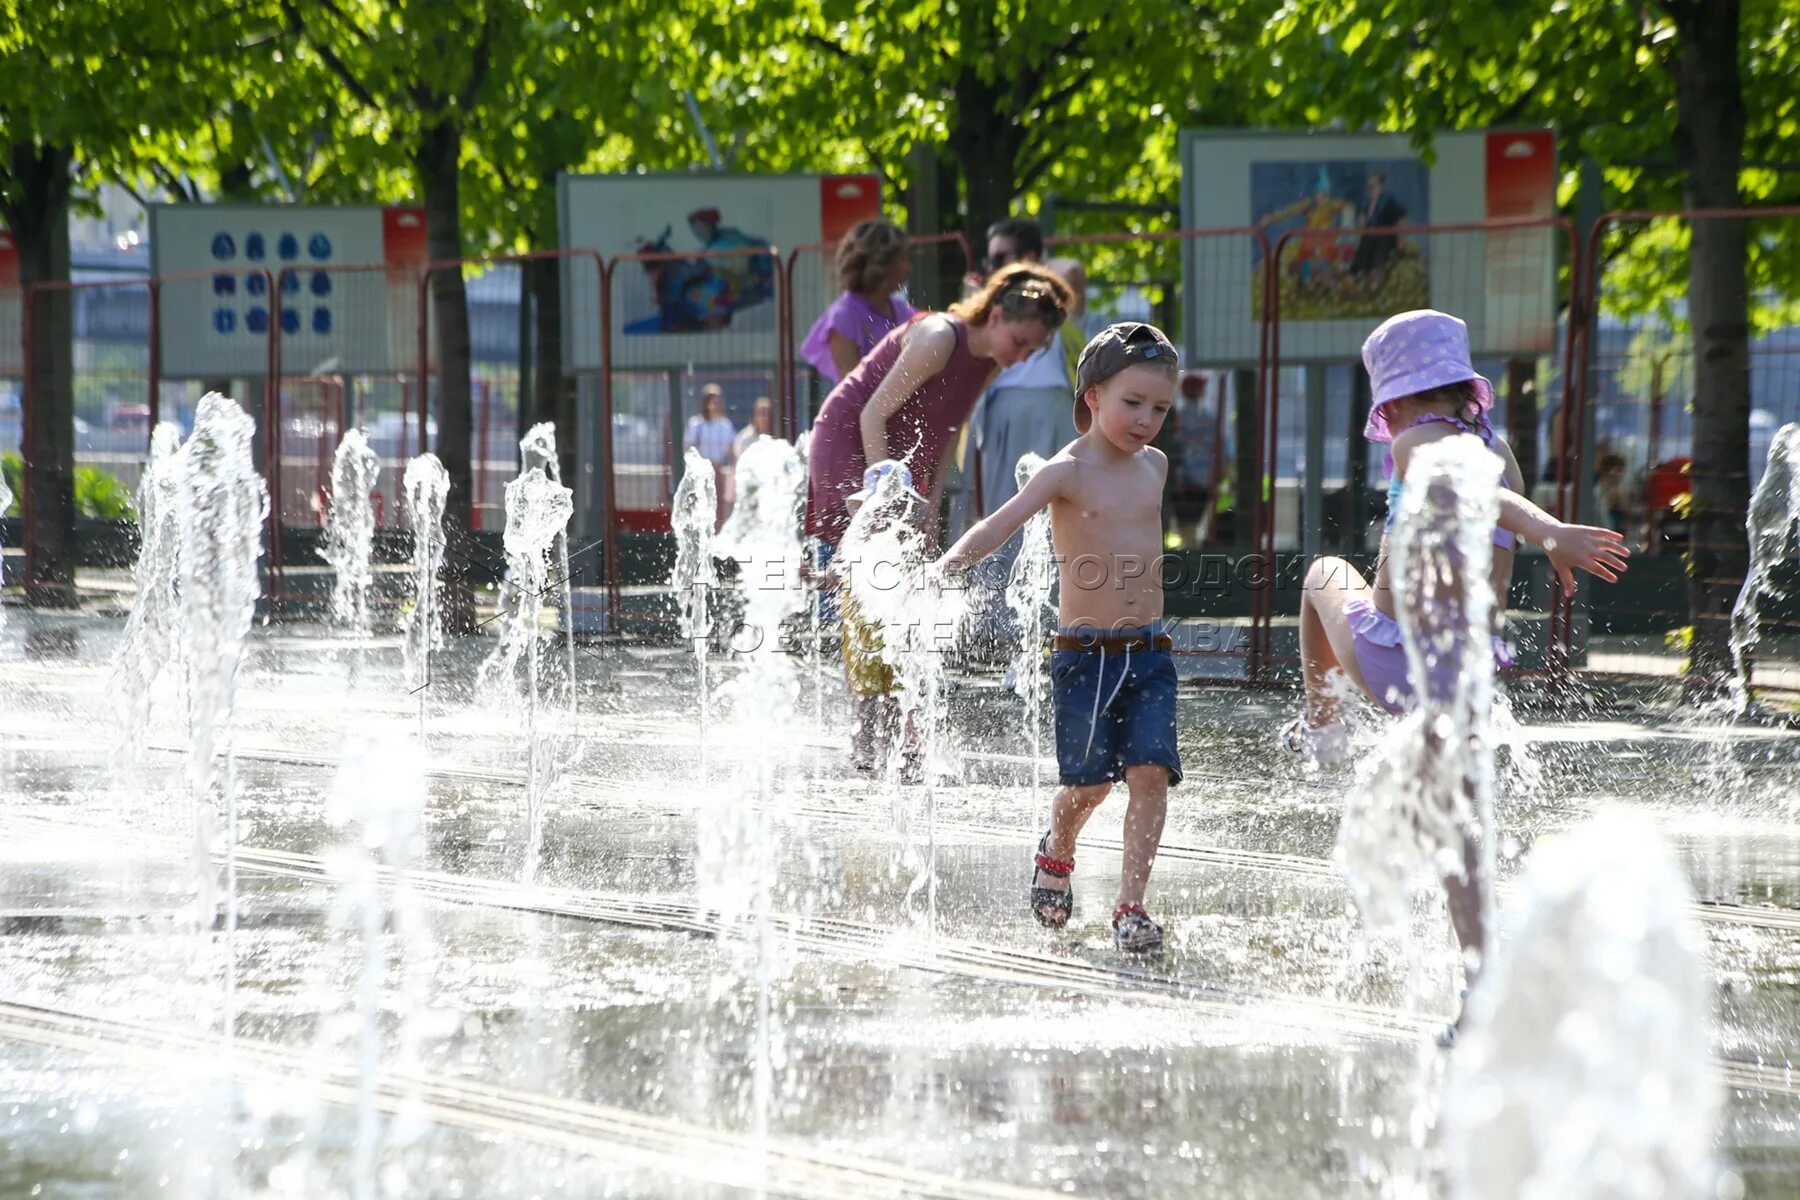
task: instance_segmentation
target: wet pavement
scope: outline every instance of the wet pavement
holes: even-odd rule
[[[1161,959],[1129,962],[1112,950],[1107,922],[1118,872],[1122,795],[1093,818],[1078,854],[1076,915],[1065,933],[1045,934],[1024,911],[1027,870],[1055,773],[1047,731],[1034,752],[1019,700],[988,676],[956,676],[933,784],[909,786],[850,770],[835,663],[794,658],[800,704],[777,734],[727,701],[741,662],[713,661],[714,708],[702,738],[692,655],[669,648],[580,648],[576,714],[543,713],[563,767],[546,800],[534,885],[518,884],[530,836],[522,713],[468,687],[488,641],[441,654],[422,700],[431,775],[404,917],[383,917],[382,1087],[387,1193],[424,1196],[1024,1195],[1273,1197],[1438,1194],[1442,1183],[1429,1124],[1445,1063],[1431,1037],[1454,1007],[1453,954],[1440,898],[1425,893],[1413,907],[1413,951],[1366,938],[1331,856],[1348,773],[1306,770],[1273,748],[1293,696],[1219,687],[1182,691],[1179,725],[1186,780],[1175,789],[1150,899],[1170,941]],[[327,802],[357,739],[420,725],[394,638],[359,644],[303,628],[259,629],[239,686],[236,770],[240,845],[235,929],[198,921],[180,693],[165,682],[142,763],[120,763],[107,670],[119,619],[12,613],[0,644],[0,1196],[349,1195],[356,1168],[361,919],[339,882],[353,856]],[[1652,692],[1582,691],[1551,706],[1521,693],[1496,800],[1507,876],[1540,840],[1611,804],[1647,815],[1678,849],[1694,890],[1717,995],[1716,1055],[1739,1064],[1718,1145],[1749,1196],[1800,1190],[1800,1084],[1784,1074],[1800,1027],[1800,841],[1795,822],[1800,736],[1683,717]],[[715,881],[702,908],[695,844],[722,824],[766,832],[774,882],[760,926],[751,876]]]

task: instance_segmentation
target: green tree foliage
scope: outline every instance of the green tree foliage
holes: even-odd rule
[[[908,154],[919,145],[939,155],[965,229],[978,233],[1025,198],[1039,202],[1045,193],[1174,203],[1178,180],[1174,135],[1185,124],[1237,124],[1251,115],[1242,84],[1255,73],[1259,29],[1272,5],[1254,0],[1215,5],[1157,3],[1123,11],[1105,0],[880,3],[876,0],[786,0],[762,5],[765,21],[744,21],[738,12],[700,35],[710,40],[717,89],[787,132],[764,137],[754,124],[746,145],[754,162],[774,147],[797,144],[805,154],[856,154],[896,185],[912,182]]]
[[[679,64],[670,61],[669,22],[683,19],[678,9],[626,0],[595,8],[575,0],[546,0],[521,28],[514,58],[497,73],[496,87],[470,130],[471,159],[466,165],[465,209],[473,226],[488,233],[492,247],[507,252],[552,250],[559,245],[557,179],[563,172],[621,170],[643,165],[686,165],[701,148],[672,81]],[[596,286],[596,270],[587,262],[566,266],[553,258],[527,262],[522,269],[520,426],[549,420],[556,425],[564,479],[576,478],[576,399],[574,381],[564,374],[562,347],[562,273],[568,270],[574,286]]]
[[[31,342],[24,350],[31,365],[31,435],[24,447],[24,482],[34,498],[28,538],[36,550],[25,586],[31,602],[65,606],[75,602],[71,541],[77,504],[73,458],[72,309],[67,292],[53,288],[70,277],[69,216],[83,188],[101,180],[139,175],[154,131],[190,129],[206,118],[211,72],[267,34],[252,14],[223,0],[174,7],[145,0],[75,3],[58,0],[0,0],[0,183],[0,219],[18,242],[22,284],[51,286],[36,297]]]

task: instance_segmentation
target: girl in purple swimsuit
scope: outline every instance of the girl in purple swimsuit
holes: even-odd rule
[[[1629,552],[1616,531],[1560,522],[1526,499],[1520,470],[1507,444],[1492,429],[1486,416],[1493,403],[1492,386],[1471,368],[1466,324],[1458,318],[1431,310],[1416,310],[1389,318],[1364,341],[1363,359],[1371,380],[1372,404],[1364,433],[1367,440],[1391,443],[1389,510],[1390,529],[1409,459],[1420,446],[1451,437],[1476,436],[1495,455],[1505,475],[1490,578],[1495,593],[1497,618],[1503,617],[1513,567],[1515,535],[1543,547],[1567,593],[1572,595],[1577,567],[1611,582],[1624,570]],[[1331,674],[1339,670],[1368,697],[1392,713],[1413,708],[1416,692],[1400,637],[1385,534],[1372,583],[1344,558],[1323,557],[1312,563],[1305,578],[1300,617],[1300,645],[1306,698],[1304,714],[1281,731],[1284,748],[1328,765],[1343,761],[1351,752]],[[1495,640],[1498,663],[1508,665],[1511,655],[1498,631]]]

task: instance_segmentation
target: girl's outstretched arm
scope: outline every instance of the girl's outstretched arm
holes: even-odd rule
[[[1543,548],[1562,584],[1565,595],[1572,595],[1575,587],[1573,570],[1580,569],[1609,582],[1615,582],[1627,569],[1630,552],[1621,533],[1608,529],[1562,522],[1517,492],[1501,490],[1499,526]]]
[[[1499,491],[1499,526],[1544,549],[1567,595],[1574,594],[1574,570],[1579,569],[1612,583],[1627,569],[1630,552],[1621,534],[1605,528],[1563,523],[1523,495],[1523,481],[1508,445],[1496,438],[1508,487]],[[1414,451],[1422,445],[1463,434],[1448,425],[1435,423],[1407,429],[1393,440],[1394,469],[1403,476]]]
[[[1048,462],[1012,497],[997,510],[971,527],[934,566],[945,575],[955,575],[973,567],[1001,546],[1032,517],[1060,495],[1075,464],[1070,460]]]

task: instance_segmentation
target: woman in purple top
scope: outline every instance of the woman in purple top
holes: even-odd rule
[[[916,311],[897,294],[911,273],[905,233],[888,221],[877,219],[857,223],[837,246],[836,273],[842,291],[813,326],[801,346],[801,356],[834,386],[891,330],[906,323]]]

